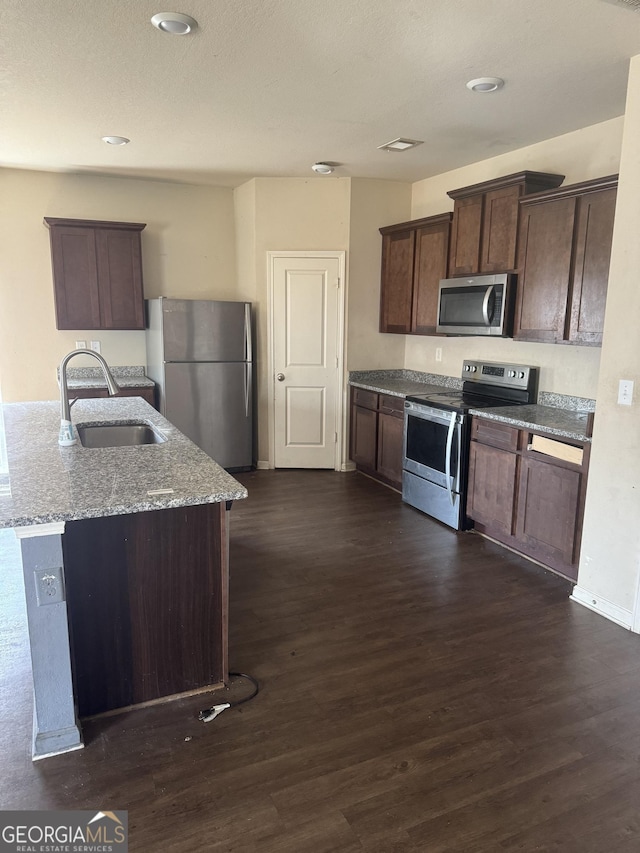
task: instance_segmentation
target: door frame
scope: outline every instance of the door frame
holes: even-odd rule
[[[345,415],[345,385],[344,368],[346,295],[346,250],[295,251],[285,250],[283,251],[267,251],[267,268],[268,294],[267,317],[268,339],[267,353],[268,365],[268,415],[269,451],[268,468],[275,469],[275,422],[274,327],[275,315],[274,292],[274,263],[276,258],[325,258],[338,260],[339,268],[339,295],[337,307],[337,357],[336,418],[335,431],[337,435],[334,458],[334,471],[345,470],[343,456],[346,444]]]

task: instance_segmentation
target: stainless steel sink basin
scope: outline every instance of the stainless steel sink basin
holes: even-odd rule
[[[99,448],[133,446],[163,443],[166,439],[146,423],[133,423],[131,424],[79,425],[77,429],[80,441],[84,448]]]

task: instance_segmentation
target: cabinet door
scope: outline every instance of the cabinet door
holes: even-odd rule
[[[415,230],[411,229],[383,235],[382,254],[380,332],[407,334],[411,331]]]
[[[404,420],[401,414],[387,414],[380,412],[378,416],[377,457],[377,472],[393,485],[400,488],[402,483],[403,435]]]
[[[518,203],[522,190],[520,185],[495,190],[487,193],[484,197],[480,273],[504,272],[515,268],[518,218]]]
[[[572,279],[570,319],[568,337],[571,342],[582,344],[601,344],[613,232],[616,197],[616,188],[581,196],[578,203],[574,260],[574,270]]]
[[[106,388],[78,388],[80,389],[69,388],[69,399],[86,399],[105,398],[109,396]]]
[[[65,330],[92,329],[100,329],[100,307],[95,238],[93,230],[82,227],[64,226],[55,226],[50,229],[51,248],[56,316],[56,328]]]
[[[417,334],[435,334],[437,321],[439,281],[447,277],[447,268],[449,245],[450,222],[446,221],[436,224],[422,227],[416,230],[415,247],[413,297],[411,331]]]
[[[467,505],[467,515],[474,520],[506,536],[511,536],[513,532],[516,488],[516,473],[518,456],[514,453],[472,441],[470,447],[469,473]]]
[[[582,472],[536,458],[523,456],[521,460],[516,536],[518,541],[524,545],[528,554],[573,578],[577,578],[577,545],[581,514],[579,508]]]
[[[357,406],[353,406],[351,412],[351,459],[359,466],[371,471],[375,471],[376,465],[377,443],[377,412]]]
[[[520,275],[518,284],[514,338],[518,339],[547,342],[554,342],[563,340],[567,310],[576,202],[574,196],[521,207],[518,247],[518,264]]]
[[[115,229],[97,229],[95,232],[101,321],[103,329],[145,329],[143,295],[140,232]]]
[[[484,194],[480,194],[455,201],[449,260],[449,275],[476,274],[480,267],[480,257],[481,235]]]

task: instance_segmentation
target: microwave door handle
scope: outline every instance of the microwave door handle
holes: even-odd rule
[[[456,423],[456,412],[452,412],[448,430],[445,455],[445,472],[447,489],[452,506],[455,504],[455,499],[451,485],[451,452],[453,443],[453,439]]]
[[[489,300],[494,289],[494,285],[489,285],[485,293],[482,306],[482,312],[484,321],[486,326],[490,326],[490,321],[488,313]]]

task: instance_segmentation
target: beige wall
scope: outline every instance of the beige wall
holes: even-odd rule
[[[619,168],[622,141],[623,119],[618,118],[413,184],[411,217],[418,218],[454,209],[453,203],[446,191],[524,170],[558,173],[565,175],[564,185],[616,173]],[[464,358],[483,358],[489,360],[517,362],[541,366],[540,386],[542,390],[594,398],[597,390],[600,356],[600,348],[521,343],[510,340],[487,340],[476,338],[438,338],[406,337],[405,368],[459,376]],[[442,350],[442,362],[436,362],[436,346]]]
[[[224,188],[201,188],[161,182],[70,175],[0,168],[0,378],[5,402],[54,398],[58,395],[55,368],[64,354],[74,348],[76,339],[100,340],[103,354],[111,365],[146,364],[144,332],[56,331],[48,231],[43,222],[43,216],[132,221],[148,223],[142,234],[144,287],[146,297],[166,295],[190,298],[235,298],[236,286],[235,239],[232,190]]]
[[[405,340],[403,336],[379,333],[381,248],[380,227],[408,220],[410,216],[411,185],[406,183],[375,180],[351,179],[350,230],[348,267],[347,352],[346,364],[348,370],[403,367]]]
[[[257,178],[235,190],[236,220],[238,227],[238,258],[242,258],[240,273],[240,286],[246,295],[253,293],[254,312],[257,337],[257,389],[258,461],[265,463],[269,458],[268,407],[268,303],[267,251],[347,250],[349,243],[349,212],[350,178],[281,179]]]
[[[640,55],[632,60],[629,81],[611,265],[600,373],[597,391],[597,402],[580,568],[577,592],[585,604],[630,624],[638,585],[640,546],[640,311],[640,289],[638,285],[638,270],[640,266],[640,193]],[[618,383],[620,379],[634,380],[634,400],[631,406],[617,405]]]

